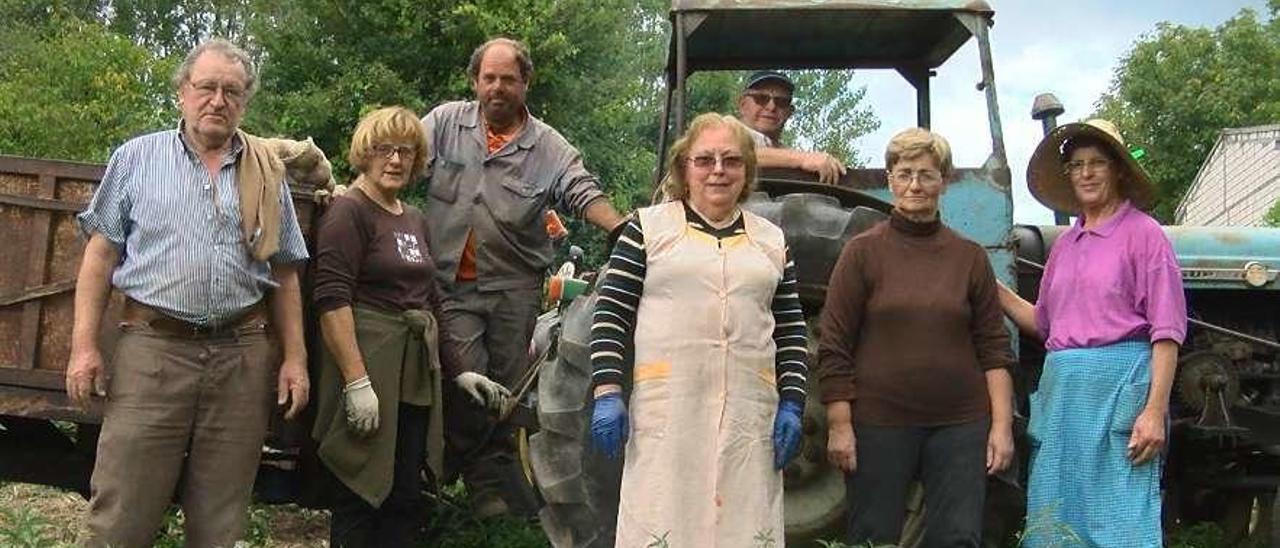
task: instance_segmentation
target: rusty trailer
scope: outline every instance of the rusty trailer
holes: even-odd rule
[[[73,406],[65,394],[65,371],[70,354],[75,282],[86,242],[75,223],[75,215],[88,205],[106,168],[102,165],[0,155],[0,232],[4,240],[0,248],[0,480],[53,485],[87,494],[103,403],[96,399],[86,410]],[[305,444],[309,413],[301,420],[287,423],[279,416],[273,417],[264,462],[292,468]],[[314,196],[317,189],[290,181],[291,194],[303,233],[311,246],[312,222],[319,212]],[[106,361],[109,365],[124,297],[113,290],[98,339]],[[314,323],[307,322],[308,341],[316,341]],[[303,292],[309,294],[308,278],[304,275]]]

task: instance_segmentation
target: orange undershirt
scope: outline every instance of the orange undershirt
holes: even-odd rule
[[[469,231],[460,259],[456,277],[456,281],[473,281],[477,279],[476,262],[476,254],[473,231]],[[505,146],[523,127],[523,123],[513,127],[509,133],[505,134],[495,133],[491,127],[486,124],[486,141],[488,152],[491,155]]]

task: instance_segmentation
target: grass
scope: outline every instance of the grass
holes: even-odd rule
[[[445,548],[486,548],[493,547],[516,548],[546,548],[551,546],[538,525],[512,517],[477,519],[467,500],[462,482],[444,487],[439,498],[429,512],[426,529],[421,546]]]
[[[83,516],[87,503],[79,495],[43,486],[10,483],[0,485],[0,546],[7,548],[70,548],[83,530]],[[457,484],[446,488],[430,510],[421,546],[445,548],[546,548],[550,545],[537,525],[513,518],[477,519],[468,504],[461,485]],[[243,547],[294,548],[328,546],[328,512],[300,508],[294,505],[252,505]],[[1170,548],[1229,548],[1221,531],[1215,524],[1201,523],[1171,531],[1165,545]],[[155,546],[159,548],[177,548],[183,545],[181,512],[175,509],[167,515]],[[822,548],[880,548],[869,544],[854,546],[835,540],[817,541]],[[1076,546],[1070,540],[1076,535],[1064,535],[1061,546]],[[1017,548],[1019,544],[1015,539],[1009,548]]]
[[[26,484],[0,483],[0,546],[8,548],[68,548],[74,546],[77,539],[84,531],[84,514],[88,503],[77,494],[49,487]],[[303,509],[293,505],[270,506],[255,505],[251,507],[244,545],[252,547],[295,548],[323,546],[327,538],[328,517],[326,512]],[[184,519],[180,510],[174,508],[166,516],[155,544],[157,548],[177,548],[184,545],[182,526]]]
[[[7,548],[71,548],[82,533],[87,502],[77,494],[49,487],[26,484],[0,484],[0,546]],[[545,548],[550,545],[537,525],[512,518],[475,519],[459,485],[449,488],[430,513],[422,546],[445,548]],[[328,512],[301,508],[295,505],[255,505],[251,506],[245,536],[240,546],[259,548],[306,548],[328,546]],[[174,508],[166,516],[155,544],[155,548],[181,548],[184,544],[182,527],[184,518],[180,510]]]

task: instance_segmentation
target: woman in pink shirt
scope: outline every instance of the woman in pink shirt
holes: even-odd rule
[[[1048,352],[1037,392],[1031,395],[1028,433],[1032,452],[1024,546],[1060,545],[1065,539],[1091,546],[1124,547],[1161,546],[1159,482],[1161,462],[1158,457],[1166,442],[1168,404],[1179,348],[1186,334],[1186,308],[1179,269],[1172,247],[1156,221],[1140,210],[1151,205],[1155,188],[1128,151],[1114,125],[1103,119],[1057,127],[1038,145],[1027,171],[1031,193],[1050,209],[1075,214],[1077,222],[1058,238],[1049,256],[1035,306],[1002,285],[999,299],[1006,314],[1024,331],[1043,338]]]

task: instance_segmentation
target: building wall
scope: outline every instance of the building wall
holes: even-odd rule
[[[1280,199],[1280,126],[1265,126],[1254,128],[1229,129],[1223,131],[1217,143],[1201,168],[1190,190],[1177,209],[1176,220],[1178,224],[1213,226],[1262,226],[1264,214]]]

